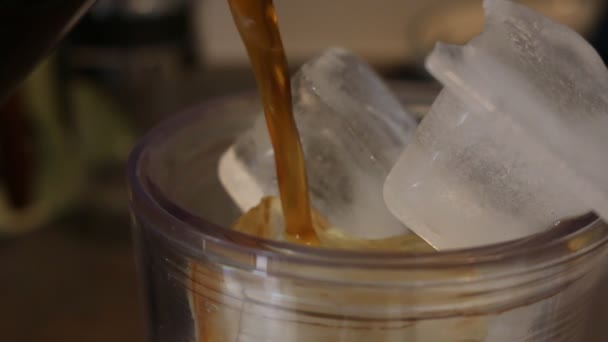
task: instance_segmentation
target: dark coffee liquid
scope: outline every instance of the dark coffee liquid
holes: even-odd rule
[[[8,95],[27,75],[41,59],[45,57],[74,24],[81,15],[93,4],[95,0],[1,0],[0,5],[0,102],[4,101]]]
[[[228,0],[237,27],[247,50],[263,102],[266,121],[274,150],[278,183],[284,216],[288,235],[299,243],[314,244],[318,242],[312,223],[306,173],[302,149],[292,110],[291,90],[286,58],[279,32],[277,15],[271,0]]]

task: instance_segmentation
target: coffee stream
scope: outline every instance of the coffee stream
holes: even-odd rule
[[[286,57],[280,36],[277,17],[272,0],[228,0],[234,20],[248,53],[262,100],[267,125],[274,151],[278,184],[288,237],[296,242],[311,245],[319,244],[312,224],[311,211],[305,166],[302,149],[292,110],[291,90]]]

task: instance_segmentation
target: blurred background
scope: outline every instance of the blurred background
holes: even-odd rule
[[[143,330],[131,248],[125,172],[126,158],[136,139],[164,118],[209,99],[252,89],[255,84],[247,63],[246,55],[232,22],[226,0],[99,0],[51,56],[45,59],[9,99],[0,105],[0,341],[143,341]],[[292,69],[328,46],[344,46],[363,56],[387,78],[399,82],[433,83],[423,69],[423,59],[438,40],[454,43],[465,42],[480,31],[483,24],[481,0],[333,0],[276,0],[283,37]],[[608,58],[608,2],[601,0],[520,0],[581,33],[596,47],[604,59]]]

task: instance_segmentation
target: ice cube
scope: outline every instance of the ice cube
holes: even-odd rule
[[[341,48],[331,48],[305,64],[292,80],[295,119],[300,133],[306,162],[312,205],[335,226],[345,230],[350,235],[369,238],[381,238],[400,234],[409,231],[388,212],[382,197],[382,186],[386,176],[416,127],[416,120],[404,110],[378,75],[359,57]],[[261,115],[252,129],[236,141],[220,160],[219,171],[220,180],[235,202],[245,211],[256,205],[263,196],[272,196],[278,193],[274,163],[274,158],[263,115]]]
[[[402,222],[438,249],[462,248],[505,241],[536,233],[549,228],[559,219],[579,215],[594,209],[604,218],[608,218],[608,177],[604,176],[608,165],[608,155],[602,151],[608,143],[608,72],[596,52],[577,33],[519,4],[502,0],[486,0],[484,4],[486,15],[485,31],[463,47],[438,44],[427,60],[427,69],[446,86],[386,180],[384,192],[388,207]]]

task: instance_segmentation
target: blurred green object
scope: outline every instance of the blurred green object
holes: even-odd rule
[[[27,232],[42,227],[50,221],[73,210],[79,210],[86,206],[111,213],[125,210],[126,194],[122,182],[122,171],[118,172],[120,180],[115,180],[108,184],[99,184],[98,170],[115,169],[121,170],[136,136],[129,125],[127,115],[99,88],[85,81],[73,80],[67,84],[70,110],[74,114],[67,124],[59,102],[54,60],[50,58],[39,66],[23,86],[23,99],[25,103],[28,121],[32,129],[32,141],[34,164],[31,200],[24,208],[15,208],[7,198],[5,188],[0,179],[0,236],[10,236]]]

